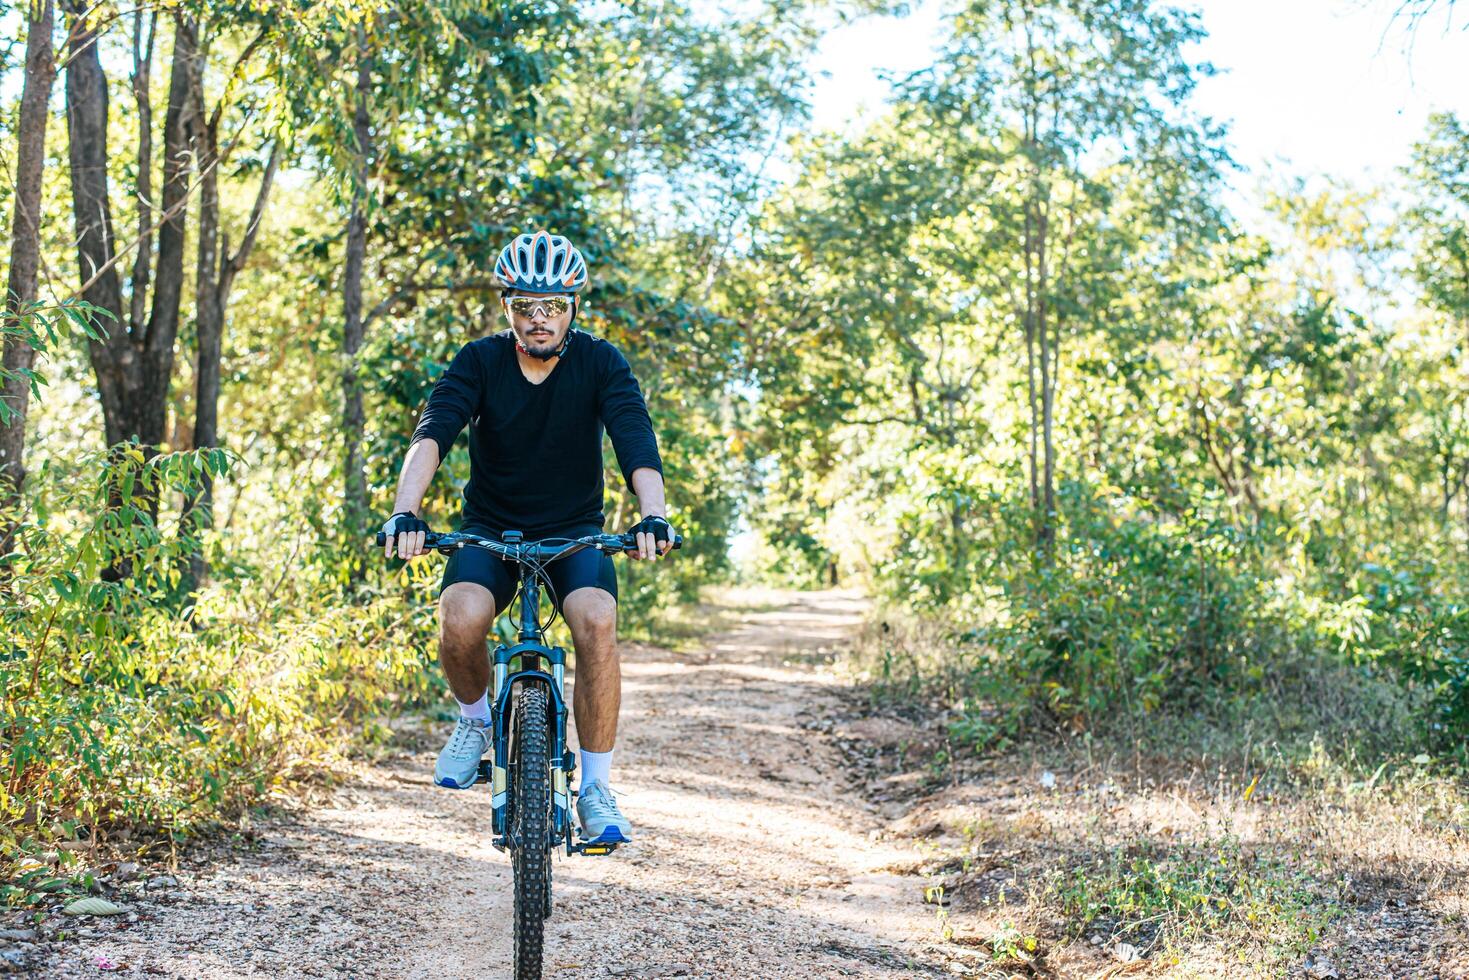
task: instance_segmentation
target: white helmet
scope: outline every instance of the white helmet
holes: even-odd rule
[[[504,288],[534,292],[577,292],[588,282],[588,271],[584,258],[576,247],[566,238],[542,230],[521,234],[503,248],[495,267],[495,276]]]

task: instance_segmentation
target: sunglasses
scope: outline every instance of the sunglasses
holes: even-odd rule
[[[513,315],[525,318],[533,318],[538,310],[543,311],[544,317],[553,318],[563,315],[572,307],[573,297],[569,295],[553,295],[551,296],[511,296],[506,301],[507,307]]]

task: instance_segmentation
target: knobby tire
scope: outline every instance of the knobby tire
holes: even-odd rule
[[[544,921],[550,915],[551,857],[549,848],[551,800],[549,753],[549,696],[543,684],[534,682],[521,685],[515,705],[515,756],[511,826],[514,887],[514,975],[517,980],[542,980]]]

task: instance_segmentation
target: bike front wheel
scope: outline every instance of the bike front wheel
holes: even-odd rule
[[[515,704],[512,752],[513,773],[511,790],[513,803],[509,822],[514,888],[514,973],[516,980],[540,980],[542,973],[544,924],[551,907],[551,871],[550,836],[552,800],[550,766],[549,695],[543,683],[533,682],[521,684]]]

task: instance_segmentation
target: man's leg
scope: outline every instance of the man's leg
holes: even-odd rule
[[[577,809],[584,836],[591,841],[618,842],[631,840],[631,826],[619,810],[610,788],[610,770],[620,708],[620,666],[616,644],[616,601],[608,591],[595,587],[583,587],[568,594],[562,604],[563,613],[572,632],[576,655],[576,672],[573,706],[580,745],[580,770]]]
[[[461,709],[461,717],[449,741],[439,755],[435,770],[435,783],[451,788],[467,788],[475,783],[479,764],[488,740],[486,726],[489,716],[487,701],[490,667],[485,641],[495,617],[495,603],[491,590],[472,582],[452,582],[441,592],[438,606],[440,631],[440,662],[451,689]]]
[[[453,582],[440,593],[438,608],[440,644],[440,662],[454,696],[462,705],[477,702],[486,694],[490,678],[490,667],[485,640],[496,616],[493,594],[485,586],[471,582]]]
[[[563,613],[573,636],[576,672],[573,707],[581,749],[597,754],[611,753],[615,743],[620,705],[620,666],[616,646],[616,600],[601,588],[584,587],[570,593],[563,602]]]

